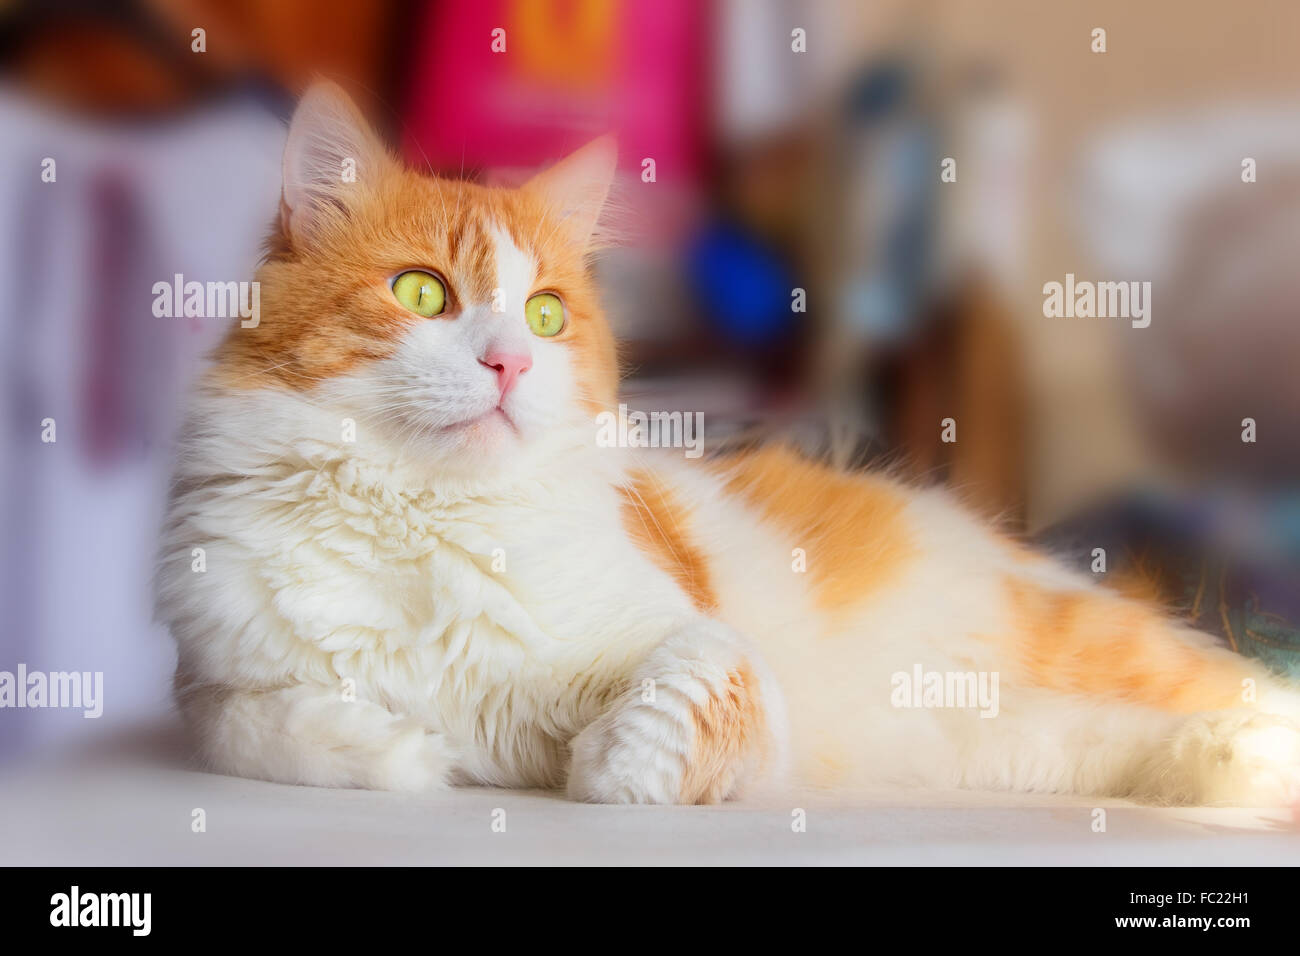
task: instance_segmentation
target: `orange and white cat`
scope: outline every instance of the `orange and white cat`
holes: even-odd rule
[[[784,784],[843,787],[885,782],[1125,796],[1156,803],[1286,804],[1300,783],[1300,693],[1261,667],[999,535],[937,490],[914,490],[881,476],[838,473],[777,448],[701,462],[598,445],[595,415],[617,404],[616,350],[587,268],[593,230],[616,167],[613,142],[599,139],[514,191],[424,177],[390,160],[342,92],[318,85],[300,103],[287,142],[280,224],[261,272],[261,323],[232,330],[198,389],[182,439],[158,576],[158,609],[178,642],[177,699],[205,763],[219,771],[289,783],[415,790],[455,783],[564,788],[579,801],[708,803]],[[992,707],[949,699],[975,675],[998,692]],[[205,570],[194,570],[192,549],[204,548]]]

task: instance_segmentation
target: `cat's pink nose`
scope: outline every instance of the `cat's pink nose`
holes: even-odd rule
[[[480,359],[480,363],[487,367],[496,371],[498,378],[498,386],[501,399],[504,399],[517,380],[519,376],[531,368],[531,357],[525,354],[498,352],[489,352],[485,358]]]

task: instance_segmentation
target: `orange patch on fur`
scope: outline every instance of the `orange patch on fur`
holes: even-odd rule
[[[823,611],[846,610],[895,580],[900,570],[915,554],[902,513],[907,499],[888,481],[875,476],[843,473],[813,462],[781,447],[769,447],[724,461],[728,489],[759,509],[763,516],[781,527],[790,537],[790,549],[803,548],[816,601]]]
[[[1146,605],[1105,592],[1049,590],[1008,577],[1004,585],[1014,621],[1011,640],[1029,681],[1038,686],[1069,693],[1106,695],[1178,712],[1193,712],[1241,706],[1242,680],[1252,675],[1244,660],[1224,650],[1203,648],[1185,642],[1174,633],[1176,625]]]
[[[692,542],[689,535],[690,515],[665,483],[648,472],[637,472],[632,477],[632,484],[622,489],[624,525],[635,542],[662,569],[672,576],[699,610],[707,612],[715,609],[717,602],[711,583],[706,557]]]
[[[747,758],[764,759],[766,718],[759,699],[757,678],[747,666],[743,664],[728,676],[728,682],[721,692],[712,696],[703,704],[693,705],[694,745],[681,790],[682,801],[690,803],[715,803],[725,798],[734,784],[738,771]]]

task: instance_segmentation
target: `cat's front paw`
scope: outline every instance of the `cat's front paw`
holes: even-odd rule
[[[567,791],[570,799],[595,803],[678,803],[689,747],[682,729],[669,726],[655,728],[658,718],[652,710],[633,707],[618,707],[590,725],[574,739]]]
[[[775,726],[783,722],[777,694],[768,677],[761,686],[757,664],[734,638],[717,628],[689,632],[666,642],[653,653],[640,670],[632,688],[573,740],[567,792],[572,799],[600,803],[714,803],[731,797],[777,764]]]
[[[363,785],[368,788],[404,792],[421,792],[445,788],[452,757],[444,738],[427,732],[415,721],[398,721],[396,725],[398,729],[387,742],[371,766]]]

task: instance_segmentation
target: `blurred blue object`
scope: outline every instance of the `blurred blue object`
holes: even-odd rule
[[[724,221],[710,226],[691,243],[687,251],[687,271],[692,288],[704,305],[708,320],[726,337],[745,346],[761,346],[779,340],[792,330],[796,314],[791,309],[792,291],[797,284],[779,257],[757,239],[739,227]]]

